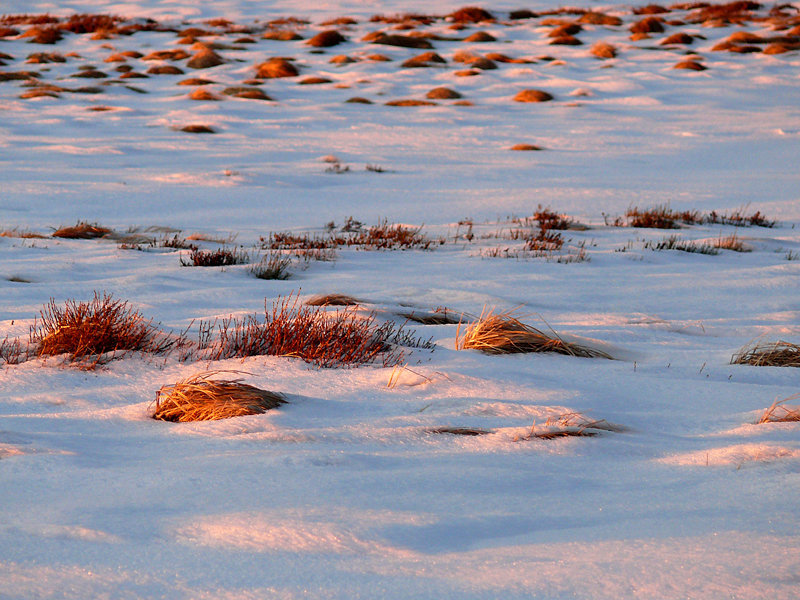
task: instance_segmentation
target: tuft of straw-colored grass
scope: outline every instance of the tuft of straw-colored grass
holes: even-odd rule
[[[171,385],[164,385],[156,392],[155,409],[152,415],[153,419],[175,422],[183,422],[217,420],[246,415],[260,414],[286,403],[281,395],[243,383],[239,379],[227,380],[212,379],[221,371],[211,371],[197,374]]]
[[[593,420],[578,412],[572,412],[548,418],[544,425],[537,427],[535,421],[527,434],[516,437],[513,441],[522,441],[534,439],[550,440],[565,437],[593,437],[603,432],[621,433],[627,431],[627,427],[611,423],[605,420]]]
[[[488,354],[533,353],[550,352],[580,357],[612,359],[610,355],[602,351],[564,341],[554,331],[549,335],[529,325],[523,323],[513,316],[515,310],[496,313],[491,310],[484,309],[478,320],[467,326],[462,335],[460,323],[456,333],[456,348],[460,350],[475,349]]]
[[[713,246],[716,248],[729,250],[737,252],[749,252],[752,250],[745,245],[735,232],[728,236],[720,236],[718,239],[714,241]]]
[[[787,398],[773,402],[771,406],[767,408],[756,424],[760,424],[782,422],[800,422],[800,407],[793,407],[785,406],[784,403],[800,398],[800,394],[795,394]]]
[[[800,367],[800,346],[786,341],[773,342],[763,343],[745,347],[731,357],[731,364],[744,364],[754,366]]]

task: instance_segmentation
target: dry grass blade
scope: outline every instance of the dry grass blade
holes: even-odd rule
[[[460,350],[475,349],[488,354],[528,353],[551,352],[573,356],[593,358],[597,357],[610,359],[610,355],[598,350],[563,341],[554,331],[552,336],[521,322],[513,316],[514,310],[497,313],[484,309],[479,319],[468,326],[462,336],[459,327],[456,333],[456,348]]]
[[[533,439],[550,440],[565,437],[593,437],[605,432],[621,433],[627,431],[626,427],[611,423],[605,420],[592,420],[577,411],[549,418],[542,427],[537,428],[535,421],[528,434],[518,437],[513,441],[521,441]]]
[[[731,358],[731,364],[744,364],[754,366],[800,367],[800,346],[784,341],[779,341],[761,344],[756,344],[742,349]]]
[[[281,395],[243,383],[239,380],[218,380],[212,379],[219,371],[213,371],[195,375],[171,385],[164,385],[156,392],[155,409],[152,415],[153,419],[175,422],[217,420],[239,416],[260,414],[286,403]]]
[[[398,314],[410,321],[425,325],[435,325],[458,324],[464,320],[465,314],[461,313],[457,313],[445,307],[439,307],[431,312],[420,312],[414,311]]]
[[[757,424],[773,423],[778,422],[800,422],[800,407],[790,407],[782,405],[786,402],[796,400],[800,398],[800,394],[796,394],[782,400],[777,400],[768,408],[765,411],[757,422]]]

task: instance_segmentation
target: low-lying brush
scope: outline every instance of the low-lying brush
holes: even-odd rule
[[[350,307],[330,313],[322,308],[298,304],[298,298],[289,296],[275,300],[271,309],[266,306],[264,316],[229,317],[205,328],[209,333],[216,328],[216,338],[206,345],[198,358],[212,360],[264,355],[295,357],[322,368],[352,366],[379,361],[384,366],[393,366],[402,361],[405,354],[390,342],[399,337],[393,321],[378,327],[372,315],[362,316]]]
[[[757,422],[757,424],[773,423],[778,422],[800,422],[800,407],[793,407],[785,406],[784,403],[800,398],[800,394],[796,394],[782,400],[777,400],[768,408],[765,411]]]
[[[738,210],[731,213],[719,213],[712,211],[705,217],[705,222],[714,224],[718,224],[740,226],[758,226],[767,228],[771,228],[776,225],[776,221],[767,219],[759,210],[750,215],[745,215],[743,210]]]
[[[63,227],[53,232],[52,237],[71,239],[92,239],[101,238],[111,233],[111,229],[96,224],[92,224],[85,222],[78,222],[75,226]]]
[[[554,332],[552,336],[521,322],[513,316],[514,311],[495,313],[491,310],[484,310],[478,320],[467,326],[462,336],[460,324],[456,334],[456,348],[460,350],[475,349],[488,354],[530,353],[551,352],[573,356],[593,358],[598,357],[611,359],[607,353],[577,344],[566,342]]]
[[[248,254],[242,250],[238,249],[233,249],[221,248],[214,250],[203,250],[196,248],[190,250],[187,256],[181,256],[180,261],[181,266],[215,267],[220,266],[228,266],[242,264],[246,264],[249,260]]]
[[[31,328],[30,341],[37,356],[67,355],[69,361],[89,369],[108,361],[120,352],[139,351],[157,354],[166,353],[176,342],[164,334],[152,322],[130,307],[126,301],[116,300],[109,294],[96,294],[90,302],[67,301],[62,308],[53,300],[40,311],[40,317]]]
[[[220,380],[212,379],[218,372],[208,372],[194,375],[171,385],[164,385],[156,393],[155,408],[151,418],[174,422],[183,422],[217,420],[246,415],[260,414],[286,403],[281,395],[243,383],[239,380]]]
[[[732,356],[731,360],[731,364],[742,364],[756,366],[800,367],[800,346],[795,344],[783,341],[772,342],[757,344],[744,348]]]
[[[533,439],[549,440],[566,437],[594,437],[603,432],[610,432],[619,433],[627,431],[626,427],[610,423],[605,420],[593,420],[576,411],[555,417],[549,417],[543,426],[537,427],[535,422],[526,434],[515,437],[513,441],[525,441]]]

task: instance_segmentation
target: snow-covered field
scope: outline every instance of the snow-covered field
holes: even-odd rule
[[[665,31],[631,40],[632,6],[581,2],[578,6],[622,19],[619,25],[583,22],[578,45],[550,45],[555,19],[576,23],[578,11],[510,20],[510,11],[558,9],[548,2],[482,4],[498,18],[453,29],[454,19],[438,18],[413,30],[434,35],[429,50],[363,42],[370,32],[410,33],[369,17],[407,13],[447,16],[463,4],[394,0],[164,2],[84,0],[56,2],[8,0],[0,8],[6,15],[94,13],[156,19],[160,29],[125,35],[66,34],[54,45],[29,43],[30,24],[5,21],[18,32],[0,38],[0,157],[0,341],[23,340],[47,302],[90,301],[94,293],[110,293],[172,333],[196,330],[198,321],[259,313],[279,298],[341,293],[359,299],[358,314],[403,324],[407,315],[445,307],[468,320],[486,308],[512,310],[525,323],[609,353],[615,360],[547,354],[488,354],[456,348],[456,324],[405,324],[433,348],[407,348],[401,364],[321,369],[296,358],[261,356],[213,361],[132,353],[84,371],[55,356],[0,365],[0,598],[688,598],[789,599],[798,596],[800,445],[797,423],[755,424],[769,405],[799,392],[796,368],[731,365],[731,356],[752,343],[800,342],[800,168],[800,3],[754,8],[723,23],[698,23],[696,8],[657,14]],[[284,394],[288,403],[267,413],[215,421],[172,423],[150,419],[157,389],[206,370],[232,370],[248,384]],[[370,227],[384,220],[417,228],[433,243],[428,251],[339,248],[330,261],[292,259],[289,280],[261,280],[250,274],[271,232],[338,234],[349,216]],[[774,227],[703,222],[669,230],[633,227],[625,211],[658,207],[707,215],[763,214]],[[200,248],[242,248],[252,264],[205,268],[180,266],[190,251],[147,246],[167,235],[206,237]],[[523,236],[536,234],[533,214],[545,208],[570,218],[561,249],[526,251]],[[590,437],[525,438],[570,412],[623,427]],[[100,240],[50,238],[54,230],[82,220],[115,230]],[[297,76],[255,81],[258,65],[275,56],[294,58]],[[223,64],[198,70],[186,66],[199,41],[214,44]],[[291,17],[309,21],[281,24],[304,38],[290,42],[263,39],[269,21]],[[471,70],[458,52],[528,60]],[[455,90],[461,99],[434,99],[435,105],[390,106],[390,100],[422,100],[438,86]],[[316,50],[306,40],[333,28],[347,41]],[[404,60],[431,50],[444,60],[421,68],[401,68]],[[242,99],[223,92],[234,85],[260,89],[273,100]],[[526,88],[547,91],[552,101],[525,104],[512,99]],[[589,50],[599,40],[616,46],[616,58],[598,59]],[[144,60],[151,51],[185,49],[184,59]],[[734,34],[750,51],[711,50]],[[488,430],[477,437],[431,432],[445,427]],[[120,78],[169,65],[184,73]],[[191,26],[215,33],[181,41],[178,32]],[[745,252],[712,248],[734,234]],[[715,254],[653,248],[684,243]],[[679,31],[691,35],[690,43],[660,44]],[[672,68],[687,58],[707,67],[702,71]],[[185,133],[185,125],[206,125],[214,134]],[[109,63],[107,58],[127,50],[143,55]],[[460,41],[481,30],[496,41]],[[786,53],[763,53],[769,43],[786,45]],[[207,78],[207,85],[176,85],[188,78]],[[355,24],[321,25],[347,15]],[[199,88],[216,100],[189,98]],[[309,76],[329,83],[298,85]],[[511,151],[519,143],[542,151]]]

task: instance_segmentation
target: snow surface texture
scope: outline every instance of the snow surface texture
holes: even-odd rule
[[[90,34],[67,34],[56,45],[28,44],[28,38],[0,37],[1,72],[35,71],[35,81],[0,81],[0,226],[10,237],[0,237],[0,339],[23,339],[48,300],[90,300],[94,291],[113,293],[174,333],[196,326],[196,320],[257,313],[281,295],[351,294],[382,323],[445,306],[456,314],[518,308],[521,321],[610,353],[616,361],[547,354],[488,355],[456,348],[456,324],[412,326],[435,350],[407,349],[406,366],[318,369],[298,359],[262,356],[203,363],[133,354],[84,372],[56,357],[0,367],[0,598],[693,598],[790,599],[797,595],[800,548],[796,500],[800,479],[800,447],[797,423],[754,424],[773,401],[797,393],[796,369],[729,364],[732,355],[753,340],[799,342],[800,218],[800,53],[711,51],[734,32],[789,36],[764,19],[704,28],[685,11],[666,14],[665,32],[632,42],[630,5],[579,4],[623,19],[622,26],[584,25],[579,46],[551,45],[546,17],[509,21],[510,4],[483,5],[501,18],[455,30],[443,19],[418,29],[454,38],[486,30],[497,42],[431,41],[445,63],[405,70],[400,63],[425,51],[361,42],[366,33],[393,27],[368,21],[373,14],[450,13],[460,4],[392,1],[272,2],[28,2],[9,0],[4,13],[98,13],[155,19],[178,31],[219,16],[253,29],[254,44],[235,43],[242,31],[200,38],[221,45],[222,65],[194,71],[183,61],[126,60],[140,74],[154,65],[177,65],[185,74],[119,79],[114,52],[192,49],[172,31],[149,31],[95,41]],[[147,239],[197,233],[241,246],[253,262],[268,252],[258,240],[272,232],[338,232],[350,214],[370,227],[383,219],[423,227],[433,249],[381,252],[341,247],[332,262],[292,258],[289,280],[261,281],[244,264],[223,268],[181,267],[189,252],[148,247]],[[240,370],[246,383],[285,394],[289,404],[263,414],[197,424],[150,420],[156,389],[206,369]],[[669,231],[612,225],[628,208],[667,204],[674,211],[762,214],[778,223],[772,228],[703,223]],[[349,41],[316,55],[304,41],[262,40],[265,21],[292,16],[309,20],[295,28],[307,40],[329,19],[350,15],[358,23],[338,28]],[[563,247],[532,252],[518,235],[540,204],[590,228],[561,231]],[[552,418],[575,412],[627,428],[590,437],[526,438]],[[222,90],[255,78],[257,65],[274,56],[292,57],[301,74],[257,84],[272,101],[225,97]],[[15,237],[27,232],[43,234],[82,219],[119,232],[98,241]],[[461,78],[457,51],[531,59]],[[442,86],[457,90],[471,106],[440,99],[435,106],[386,106]],[[705,249],[734,233],[750,252],[654,250],[670,239]],[[195,87],[175,85],[188,77],[206,77],[215,102],[188,98]],[[555,98],[542,104],[512,101],[523,89],[542,89]],[[587,52],[600,39],[618,47],[617,58],[599,60]],[[441,427],[487,429],[480,437],[430,433]],[[692,45],[660,45],[661,39],[680,31],[694,36]],[[32,52],[60,53],[66,62],[26,63]],[[103,80],[72,77],[89,64],[109,75]],[[216,134],[190,134],[179,130],[190,123],[210,126]],[[704,72],[672,68],[697,54]],[[25,91],[48,86],[56,97],[20,98]],[[328,61],[338,54],[358,60],[341,66]],[[515,144],[533,144],[543,151],[510,151]],[[100,87],[99,94],[62,91],[87,86]],[[297,85],[311,75],[332,83]],[[539,12],[553,7],[536,1],[526,7]],[[373,104],[345,103],[357,95]],[[378,52],[392,61],[367,60]]]

